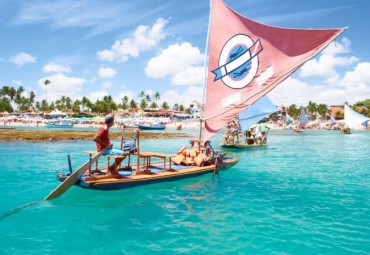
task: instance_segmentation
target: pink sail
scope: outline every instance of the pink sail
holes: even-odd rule
[[[287,78],[306,62],[320,52],[332,41],[343,32],[346,28],[332,29],[294,29],[275,27],[259,23],[242,16],[224,4],[222,0],[214,0],[212,5],[209,35],[209,53],[205,99],[204,117],[205,125],[204,139],[208,139],[224,127],[226,122],[230,120],[239,113],[265,95]]]

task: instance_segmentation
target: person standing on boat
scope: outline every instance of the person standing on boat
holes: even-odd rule
[[[105,153],[102,155],[107,155],[120,156],[124,154],[124,151],[119,149],[113,148],[113,145],[110,140],[109,130],[114,124],[114,116],[110,114],[109,114],[105,116],[105,125],[100,127],[92,140],[96,142],[97,150],[99,152],[104,149],[106,149]],[[122,162],[123,158],[117,158],[116,157],[115,162],[112,166],[111,165],[109,171],[113,174],[118,174],[118,172],[117,168],[121,162]]]
[[[266,125],[265,123],[260,123],[258,127],[259,127],[259,131],[261,135],[261,144],[266,144],[267,142],[267,135],[269,129],[271,129],[267,126]]]

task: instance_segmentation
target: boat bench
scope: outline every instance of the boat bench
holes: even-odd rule
[[[110,165],[110,160],[111,158],[115,160],[118,159],[122,159],[124,160],[128,155],[128,166],[130,166],[130,153],[126,153],[124,154],[119,156],[113,155],[106,155],[107,157],[107,169],[109,169]],[[94,151],[82,151],[90,155],[95,155],[99,153],[100,152]],[[98,170],[98,158],[96,161],[96,165],[95,170]],[[119,167],[122,165],[120,164],[118,167]]]
[[[164,165],[164,171],[166,168],[166,160],[167,158],[171,159],[169,158],[171,157],[165,154],[158,153],[152,152],[140,152],[138,156],[140,163],[140,159],[143,159],[143,164],[146,168],[146,171],[150,172],[149,168],[151,164],[151,158],[158,158],[163,159]],[[171,161],[170,159],[169,161],[169,166],[171,170]]]

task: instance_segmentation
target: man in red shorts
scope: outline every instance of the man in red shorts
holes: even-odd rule
[[[124,154],[124,151],[119,149],[113,148],[113,145],[110,141],[109,129],[114,125],[114,116],[110,114],[109,114],[105,116],[105,125],[100,127],[97,132],[93,139],[96,143],[98,153],[99,152],[106,148],[106,152],[102,155],[109,155],[120,156]],[[117,169],[120,163],[122,162],[123,158],[117,158],[116,157],[115,162],[112,166],[110,166],[109,170],[112,175],[117,175],[119,174]]]

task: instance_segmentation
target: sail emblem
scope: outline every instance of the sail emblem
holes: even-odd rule
[[[224,45],[219,58],[219,67],[212,71],[215,75],[215,81],[222,79],[223,83],[228,86],[232,88],[237,89],[243,88],[250,84],[254,78],[258,70],[259,61],[258,59],[258,55],[263,49],[260,39],[256,40],[255,42],[248,36],[244,34],[237,34],[228,40],[225,45]]]

